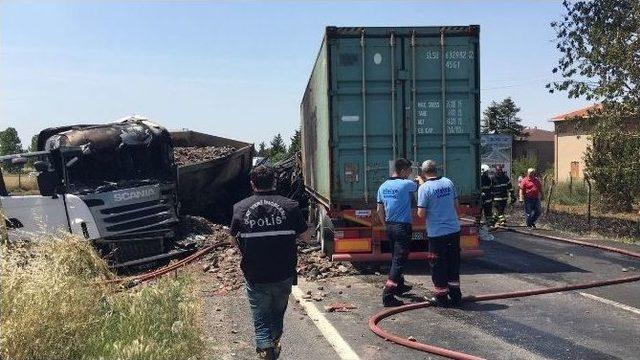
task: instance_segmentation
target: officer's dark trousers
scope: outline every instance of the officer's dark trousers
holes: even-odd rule
[[[440,294],[448,292],[448,287],[458,287],[460,279],[459,271],[460,267],[460,232],[456,232],[448,235],[428,238],[430,251],[436,255],[435,259],[431,261],[432,269],[432,280],[434,284],[436,294]]]
[[[403,274],[405,265],[407,261],[410,250],[410,245],[412,233],[412,226],[408,223],[403,223],[387,222],[387,233],[393,253],[391,266],[389,274],[389,280],[398,285],[405,283]]]

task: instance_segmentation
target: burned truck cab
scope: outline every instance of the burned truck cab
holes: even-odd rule
[[[99,125],[83,125],[46,129],[41,132],[38,138],[38,149],[49,153],[50,173],[39,171],[38,182],[47,183],[58,180],[59,184],[46,186],[61,189],[67,199],[78,199],[86,208],[91,215],[90,219],[69,219],[70,224],[79,222],[80,235],[92,240],[108,261],[119,266],[137,264],[148,260],[171,255],[171,250],[178,218],[177,213],[176,168],[174,163],[171,137],[166,129],[144,118],[130,117],[114,123]],[[74,212],[68,201],[64,206],[67,214]],[[41,181],[47,176],[54,180]]]

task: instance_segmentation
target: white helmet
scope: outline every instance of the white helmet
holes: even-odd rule
[[[484,173],[490,170],[489,166],[486,164],[482,164],[481,167],[481,173]]]

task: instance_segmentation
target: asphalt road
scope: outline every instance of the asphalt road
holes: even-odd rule
[[[590,294],[635,308],[640,308],[640,282],[574,292],[552,294],[518,299],[492,301],[466,305],[462,310],[426,308],[396,315],[380,323],[384,328],[407,337],[412,336],[419,341],[458,350],[490,359],[640,359],[640,314],[582,295]],[[503,292],[577,283],[637,274],[640,269],[640,262],[618,254],[546,240],[531,236],[504,232],[496,234],[496,240],[482,244],[487,256],[463,264],[462,286],[465,294],[478,294]],[[373,275],[334,279],[324,284],[333,299],[352,303],[359,307],[350,313],[331,313],[325,315],[362,359],[428,359],[437,357],[386,342],[367,330],[367,318],[380,308],[380,287],[385,277]],[[413,263],[406,280],[418,286],[412,293],[417,297],[425,295],[431,286],[427,263]]]
[[[640,313],[633,309],[640,309],[640,282],[579,291],[552,294],[516,299],[491,301],[464,305],[464,309],[420,309],[396,315],[381,322],[381,327],[406,337],[412,336],[419,341],[461,351],[489,359],[640,359]],[[593,249],[546,240],[532,236],[504,232],[496,234],[496,241],[482,243],[486,257],[465,262],[462,267],[462,286],[464,294],[482,294],[530,289],[635,275],[640,272],[640,262],[624,256]],[[348,312],[322,313],[342,339],[362,359],[434,359],[439,357],[399,346],[383,340],[368,330],[368,317],[381,309],[380,297],[385,275],[360,275],[332,279],[314,283],[300,282],[300,290],[327,294],[321,302],[310,301],[319,309],[333,302],[353,303],[357,308]],[[286,317],[283,359],[339,359],[338,355],[316,326],[317,322],[304,315],[299,306],[292,298],[291,310]],[[241,319],[236,326],[242,329],[235,335],[234,354],[215,358],[249,358],[252,353],[240,350],[252,346],[248,308],[240,294],[225,301],[232,307],[226,309],[224,299],[218,297],[208,300],[224,307],[219,313],[238,312],[232,318]],[[432,286],[427,263],[411,263],[406,279],[416,286],[407,301],[420,301]],[[215,323],[215,316],[206,316],[210,324]]]

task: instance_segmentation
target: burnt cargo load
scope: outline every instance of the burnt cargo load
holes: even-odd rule
[[[249,176],[253,159],[253,144],[188,130],[169,132],[175,149],[181,153],[173,153],[180,158],[177,171],[178,181],[178,197],[180,201],[180,213],[206,217],[211,220],[222,223],[228,223],[232,215],[232,205],[250,193]]]
[[[87,207],[92,216],[93,224],[90,220],[81,224],[83,236],[91,239],[112,264],[132,264],[168,255],[172,247],[177,222],[176,205],[175,167],[173,162],[171,137],[166,129],[146,119],[132,117],[115,123],[99,125],[79,125],[46,129],[38,135],[38,150],[47,151],[56,176],[53,182],[54,193],[77,196]],[[94,225],[97,231],[97,237],[90,235]]]
[[[425,159],[435,159],[440,165],[442,174],[452,179],[468,212],[474,214],[479,204],[480,85],[479,70],[479,26],[448,26],[444,27],[327,27],[315,64],[301,103],[303,168],[305,187],[317,204],[314,215],[320,225],[318,234],[326,253],[334,253],[334,259],[363,261],[388,258],[390,250],[372,212],[376,205],[377,188],[390,176],[393,159],[404,157],[412,161],[416,169]],[[428,256],[422,220],[414,222],[414,259]],[[477,250],[476,227],[464,226],[463,242],[468,250]]]

